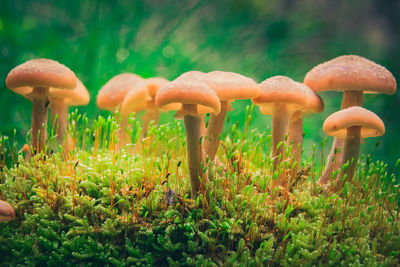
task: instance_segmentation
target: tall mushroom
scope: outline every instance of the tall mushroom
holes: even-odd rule
[[[254,80],[236,73],[220,71],[214,71],[205,74],[200,78],[212,89],[216,92],[220,100],[221,106],[221,112],[217,115],[211,114],[207,129],[205,144],[205,150],[210,159],[214,161],[219,145],[219,136],[222,132],[227,111],[232,109],[231,104],[232,101],[240,99],[248,99],[257,97],[260,93],[260,89],[258,85]]]
[[[324,104],[321,98],[313,91],[308,87],[303,84],[299,84],[300,87],[302,87],[303,91],[306,96],[307,100],[305,106],[299,106],[299,109],[295,111],[290,119],[289,123],[288,140],[288,144],[292,146],[292,151],[294,155],[294,159],[297,164],[292,171],[292,175],[296,174],[300,164],[301,155],[304,131],[303,130],[303,122],[304,116],[311,114],[320,113],[324,110]]]
[[[67,67],[53,60],[47,59],[32,59],[16,67],[10,71],[6,79],[7,87],[15,92],[24,96],[32,101],[32,122],[31,145],[35,151],[39,152],[44,151],[47,137],[47,111],[49,100],[53,93],[61,89],[66,89],[71,90],[76,87],[77,79],[74,73]]]
[[[15,212],[12,206],[8,203],[0,200],[0,223],[3,222],[7,222],[13,220],[15,217]]]
[[[218,97],[213,90],[206,85],[206,84],[199,81],[182,79],[178,78],[160,89],[157,94],[155,100],[156,105],[160,108],[164,108],[166,105],[173,104],[181,104],[177,114],[178,117],[183,115],[186,134],[188,157],[188,162],[189,166],[192,196],[193,198],[197,197],[200,191],[205,192],[208,177],[203,173],[202,166],[205,166],[205,158],[201,143],[201,122],[204,115],[202,112],[212,112],[216,114],[220,113],[220,103]]]
[[[384,134],[385,128],[381,119],[374,113],[366,109],[357,106],[353,106],[334,113],[325,120],[323,127],[324,132],[328,135],[343,139],[344,139],[343,159],[343,163],[348,163],[349,165],[346,170],[341,170],[333,188],[335,191],[340,189],[343,184],[342,179],[346,173],[346,182],[352,179],[354,175],[357,163],[360,146],[360,139],[363,138],[380,136]]]
[[[260,95],[252,100],[253,103],[260,106],[261,113],[268,115],[272,115],[272,157],[274,157],[273,167],[273,171],[276,171],[280,163],[279,158],[282,160],[284,155],[283,145],[288,129],[289,122],[295,112],[300,110],[310,104],[308,98],[310,95],[309,88],[302,83],[296,82],[289,78],[284,76],[274,76],[263,81],[260,85],[261,92]],[[281,184],[283,181],[279,181]]]
[[[143,128],[141,138],[146,137],[149,122],[154,121],[157,125],[159,120],[160,110],[155,104],[155,96],[158,91],[162,86],[166,85],[169,81],[163,78],[155,77],[146,79],[140,82],[129,91],[121,105],[121,114],[126,117],[133,112],[140,112],[144,110],[145,112],[142,118],[143,124]]]
[[[394,94],[396,90],[396,82],[394,77],[386,68],[360,56],[352,55],[343,55],[316,66],[305,75],[304,83],[317,92],[332,90],[344,92],[341,107],[343,109],[353,106],[362,106],[363,102],[363,93],[375,93]],[[343,151],[343,141],[339,138],[335,138],[333,142],[328,161],[321,177],[318,182],[323,185],[328,183],[332,172],[340,168],[342,163]],[[339,152],[335,155],[338,150]]]
[[[78,78],[76,86],[73,90],[59,90],[53,93],[53,94],[50,98],[50,109],[52,114],[53,120],[55,120],[57,131],[57,137],[59,144],[63,144],[63,139],[67,128],[68,108],[71,106],[87,105],[90,101],[90,97],[88,92],[86,88]]]
[[[143,78],[135,74],[131,73],[123,73],[115,76],[111,79],[102,87],[98,93],[96,101],[98,107],[102,109],[108,110],[114,112],[119,108],[128,92],[140,82],[144,80]],[[122,119],[119,130],[118,135],[119,139],[118,143],[118,147],[122,148],[121,147],[128,142],[129,138],[126,131],[126,127],[128,126],[128,116],[122,115]]]

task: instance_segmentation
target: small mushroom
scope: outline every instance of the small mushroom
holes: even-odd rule
[[[155,96],[158,91],[162,86],[166,85],[169,81],[163,78],[155,77],[146,79],[140,82],[129,91],[121,105],[121,113],[123,117],[128,117],[130,113],[135,112],[135,113],[140,112],[144,110],[145,113],[142,118],[143,122],[143,128],[141,138],[146,137],[149,122],[154,121],[157,125],[159,121],[160,110],[155,104]]]
[[[216,114],[220,113],[220,103],[218,97],[213,90],[204,83],[200,81],[183,79],[178,77],[178,78],[160,89],[157,94],[155,100],[156,105],[160,108],[164,108],[170,104],[179,104],[180,108],[177,113],[177,117],[183,116],[186,134],[189,168],[192,193],[192,197],[196,198],[200,191],[205,192],[208,181],[208,176],[202,171],[202,166],[205,166],[205,158],[201,142],[201,122],[205,112],[212,112]]]
[[[343,163],[349,163],[347,170],[341,170],[338,177],[335,182],[333,190],[338,191],[343,185],[342,177],[346,174],[346,182],[352,179],[354,175],[358,159],[360,147],[360,139],[363,138],[380,136],[384,134],[385,130],[384,124],[378,116],[372,112],[364,108],[356,106],[353,106],[334,113],[326,119],[323,125],[323,129],[326,134],[332,136],[339,138],[344,139],[343,159]]]
[[[283,159],[284,153],[283,145],[279,146],[277,145],[284,142],[285,136],[288,132],[288,127],[290,119],[297,112],[310,105],[308,98],[310,95],[310,89],[302,83],[296,82],[289,78],[284,76],[274,76],[263,81],[260,85],[261,92],[260,95],[252,100],[253,103],[260,106],[261,113],[267,115],[272,115],[272,156],[275,158],[273,164],[273,171],[275,172],[280,163],[279,158]],[[298,131],[297,128],[294,134],[298,135]],[[282,184],[283,181],[278,181]]]
[[[96,101],[98,107],[102,109],[108,110],[114,113],[119,108],[129,91],[133,88],[139,83],[145,79],[135,74],[131,73],[123,73],[115,76],[111,79],[102,87],[98,93]],[[122,115],[122,118],[118,135],[119,138],[118,145],[120,148],[125,144],[126,144],[129,137],[126,132],[126,128],[128,125],[128,116]]]
[[[16,67],[10,71],[6,79],[7,87],[15,92],[24,96],[32,101],[32,122],[31,145],[35,151],[39,152],[44,151],[47,137],[47,110],[49,102],[49,99],[56,90],[65,89],[71,90],[75,88],[77,81],[75,74],[67,67],[53,60],[47,59],[32,59]]]
[[[344,92],[341,107],[343,109],[353,106],[362,106],[363,102],[363,93],[373,93],[394,94],[396,90],[396,82],[391,72],[384,67],[362,57],[354,55],[343,55],[316,66],[305,75],[304,83],[312,89],[317,92],[332,90]],[[342,163],[343,151],[343,140],[335,138],[333,142],[330,154],[328,158],[327,164],[318,182],[320,184],[327,184],[332,172],[340,168]]]
[[[8,203],[0,200],[0,223],[3,222],[7,222],[12,220],[15,219],[15,212],[12,206]]]
[[[242,99],[248,99],[257,97],[260,93],[260,89],[258,85],[254,80],[236,73],[220,71],[215,71],[204,74],[199,78],[206,83],[210,88],[214,90],[220,99],[221,107],[221,112],[217,115],[211,114],[207,129],[205,144],[205,152],[213,161],[218,151],[219,143],[219,136],[222,132],[227,111],[232,110],[231,103],[232,101]]]
[[[50,108],[53,119],[53,121],[56,117],[55,124],[56,129],[57,127],[57,137],[59,144],[63,144],[63,139],[67,128],[68,108],[71,106],[87,105],[90,101],[90,97],[88,92],[86,88],[78,78],[76,86],[73,90],[59,90],[52,94],[50,98]]]

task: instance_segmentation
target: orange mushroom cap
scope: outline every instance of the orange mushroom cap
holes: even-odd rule
[[[274,76],[263,81],[260,85],[261,92],[259,96],[252,99],[253,103],[260,106],[260,110],[262,113],[267,115],[272,114],[273,105],[277,103],[286,104],[292,111],[301,110],[307,113],[315,113],[322,112],[324,107],[322,99],[308,87],[302,83],[296,82],[285,76]]]
[[[373,62],[365,58],[355,55],[343,55],[316,66],[305,75],[304,83],[317,92],[330,90],[345,91],[363,91],[366,93],[375,93],[394,94],[397,86],[395,79],[390,71],[389,71],[384,67]]]
[[[385,131],[385,126],[381,119],[374,113],[364,108],[356,106],[354,106],[339,111],[332,114],[324,121],[323,128],[324,132],[328,135],[337,137],[342,139],[346,138],[346,129],[355,126],[361,126],[361,138],[374,137],[383,135]]]
[[[153,99],[160,88],[168,83],[169,81],[163,78],[157,77],[149,78],[142,81],[137,84],[128,92],[123,101],[121,105],[121,114],[129,114],[133,112],[139,112],[146,109],[152,107],[148,107],[148,101],[151,101]]]
[[[34,87],[54,88],[53,91],[48,91],[50,96],[55,89],[64,89],[71,90],[75,88],[77,81],[75,74],[66,66],[54,60],[41,58],[42,59],[33,59],[17,66],[10,71],[6,79],[6,83],[7,87],[17,93],[29,98],[29,94],[32,92]]]
[[[52,88],[49,90],[54,92],[51,95],[50,100],[50,102],[52,98],[62,98],[64,99],[64,103],[68,106],[75,106],[86,105],[88,104],[90,100],[90,96],[86,88],[83,84],[79,79],[77,79],[77,83],[75,88],[72,90],[55,90]]]
[[[176,79],[160,89],[157,94],[155,100],[156,105],[160,108],[164,108],[170,104],[178,104],[180,108],[179,110],[182,111],[182,104],[192,104],[197,105],[197,113],[205,113],[212,112],[218,114],[221,108],[219,99],[215,92],[204,83],[199,81],[190,81],[182,79]]]
[[[257,83],[252,79],[236,73],[231,72],[219,71],[213,71],[203,75],[201,78],[209,87],[215,91],[221,101],[228,100],[243,99],[256,98],[260,93],[260,89]]]
[[[105,109],[114,112],[117,107],[122,103],[125,97],[131,89],[135,86],[140,82],[143,81],[143,78],[135,74],[131,73],[124,73],[115,76],[111,79],[102,87],[98,93],[96,101],[98,108]]]
[[[0,222],[6,222],[11,220],[15,218],[15,212],[12,206],[8,203],[4,201],[0,201]]]

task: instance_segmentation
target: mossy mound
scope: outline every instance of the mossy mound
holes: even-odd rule
[[[238,266],[261,266],[270,265],[301,266],[320,265],[337,266],[384,265],[391,266],[400,264],[399,184],[396,175],[387,173],[387,167],[381,162],[372,162],[368,156],[360,161],[355,179],[346,185],[340,194],[326,193],[315,184],[321,169],[312,157],[306,161],[301,172],[290,178],[290,160],[284,161],[278,174],[271,175],[272,160],[269,156],[270,134],[257,131],[240,132],[235,124],[229,128],[229,133],[223,139],[219,154],[219,163],[203,167],[211,174],[207,195],[191,200],[187,168],[184,131],[180,123],[176,122],[150,128],[149,137],[136,147],[128,146],[120,152],[115,149],[116,120],[99,118],[90,128],[83,122],[78,130],[75,123],[70,123],[70,131],[76,143],[74,148],[67,155],[61,151],[33,157],[26,163],[22,155],[17,155],[12,165],[1,167],[0,196],[16,209],[17,219],[0,225],[0,266],[36,265],[41,266],[71,266],[81,264],[85,266],[166,266],[211,266],[215,265]],[[290,183],[286,186],[271,190],[271,181],[279,175],[286,175]],[[137,142],[140,124],[134,123],[133,142]],[[49,152],[55,139],[49,138]],[[1,143],[2,152],[7,153],[6,146]]]

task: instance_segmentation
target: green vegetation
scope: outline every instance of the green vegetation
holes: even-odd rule
[[[94,99],[99,89],[114,75],[124,72],[133,72],[145,78],[159,76],[172,80],[184,72],[191,70],[209,71],[218,70],[232,71],[252,78],[258,82],[275,75],[284,75],[301,82],[306,73],[315,65],[343,54],[358,54],[384,66],[393,73],[396,78],[400,77],[399,28],[398,4],[396,0],[338,0],[333,3],[329,1],[233,0],[187,0],[185,4],[171,0],[82,0],[78,1],[62,0],[2,0],[0,11],[0,106],[8,112],[0,112],[0,132],[11,137],[15,128],[19,149],[24,145],[26,133],[30,129],[31,103],[7,89],[4,82],[8,72],[14,67],[32,58],[48,58],[56,60],[71,68],[88,89],[92,99],[88,106],[78,108],[83,113],[87,113],[90,119],[99,115],[108,116],[107,111],[101,111],[96,107]],[[399,96],[369,95],[365,97],[365,108],[372,110],[382,118],[388,130],[383,137],[366,141],[362,148],[365,153],[372,153],[374,159],[384,160],[392,169],[399,155],[400,143],[396,141],[400,130]],[[313,144],[326,137],[321,129],[325,118],[339,109],[342,93],[328,93],[320,94],[325,103],[325,111],[304,121],[306,153],[310,153]],[[233,102],[234,111],[229,113],[231,123],[239,121],[239,127],[243,130],[243,117],[241,112],[250,101]],[[255,110],[252,128],[264,129],[271,126],[270,120]],[[161,123],[166,123],[172,119],[172,113],[161,117]],[[325,153],[329,152],[331,140],[329,138]]]
[[[275,75],[285,75],[299,82],[314,65],[341,55],[356,54],[368,58],[386,67],[398,78],[400,70],[398,1],[361,0],[343,1],[219,0],[189,0],[184,3],[171,0],[79,0],[2,0],[0,9],[0,105],[4,111],[0,113],[0,200],[7,200],[16,210],[16,219],[0,225],[0,266],[132,266],[211,266],[215,265],[238,266],[315,266],[400,266],[400,240],[399,149],[398,134],[400,129],[399,96],[365,96],[365,107],[377,113],[386,125],[386,134],[382,138],[368,141],[357,165],[355,177],[338,193],[325,192],[316,183],[324,167],[331,140],[323,134],[322,123],[326,117],[339,109],[341,93],[324,93],[325,112],[305,119],[302,162],[297,174],[293,172],[294,162],[289,147],[284,146],[286,160],[282,161],[276,172],[272,173],[270,118],[261,115],[258,108],[246,107],[251,101],[235,101],[227,117],[215,166],[209,159],[202,170],[209,173],[207,196],[192,197],[188,171],[185,132],[182,121],[172,120],[173,112],[162,114],[159,127],[150,124],[147,137],[139,142],[142,125],[139,117],[130,117],[132,145],[119,152],[116,147],[120,118],[98,109],[94,100],[99,89],[113,76],[125,72],[135,73],[145,78],[159,76],[171,80],[189,70],[211,71],[216,70],[232,71],[252,78],[258,82]],[[32,58],[52,58],[71,68],[88,89],[92,99],[89,105],[69,114],[68,131],[71,135],[73,149],[65,153],[58,143],[54,128],[49,125],[46,153],[33,156],[27,161],[22,147],[30,141],[31,103],[7,89],[4,82],[8,72],[19,64]],[[283,176],[290,181],[283,187],[272,188],[273,182]]]
[[[400,264],[399,182],[397,173],[388,173],[385,163],[372,161],[369,155],[361,159],[355,177],[339,195],[326,193],[315,184],[321,170],[320,158],[315,145],[311,157],[304,161],[300,171],[295,177],[291,177],[288,185],[271,191],[271,182],[279,175],[290,175],[291,164],[290,157],[282,163],[276,175],[271,175],[272,161],[270,157],[271,137],[269,131],[250,130],[252,108],[246,108],[245,131],[238,129],[237,123],[231,125],[223,136],[219,153],[220,164],[204,167],[204,171],[210,171],[209,202],[203,195],[191,200],[186,157],[185,132],[181,121],[175,120],[157,127],[150,125],[148,136],[135,149],[129,145],[122,152],[115,149],[118,121],[113,117],[99,117],[90,125],[87,118],[75,112],[71,114],[68,128],[75,142],[75,148],[67,155],[59,150],[55,136],[48,138],[47,155],[37,154],[26,163],[22,154],[16,151],[11,138],[1,137],[1,155],[12,152],[14,163],[9,167],[1,165],[0,196],[15,207],[17,219],[0,225],[0,259],[3,266],[32,265],[97,265],[128,266],[132,265],[209,266],[216,265],[237,266],[288,265],[293,266],[322,264],[331,266],[392,265]],[[133,118],[129,120],[134,126],[131,133],[133,145],[140,139],[141,123]]]

